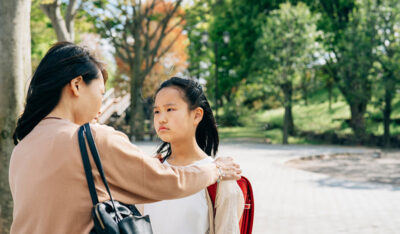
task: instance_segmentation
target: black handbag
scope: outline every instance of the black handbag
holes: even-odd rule
[[[149,215],[142,216],[135,206],[127,204],[114,200],[111,195],[105,176],[97,149],[91,133],[90,124],[85,124],[78,129],[78,136],[79,144],[87,181],[92,202],[93,203],[92,216],[94,223],[94,227],[90,233],[105,234],[152,234],[152,230]],[[85,141],[85,138],[84,133],[95,163],[108,194],[110,196],[110,200],[103,202],[99,202],[96,191]]]

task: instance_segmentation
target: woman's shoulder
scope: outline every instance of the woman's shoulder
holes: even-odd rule
[[[110,132],[117,131],[112,127],[104,124],[100,124],[96,123],[94,124],[90,124],[90,128],[94,131],[99,132]]]
[[[103,147],[110,147],[110,146],[118,148],[122,148],[127,147],[130,149],[134,149],[138,150],[137,146],[133,144],[132,143],[129,139],[129,138],[126,134],[122,132],[117,130],[110,126],[102,124],[90,124],[90,126],[94,138],[98,147],[102,148]]]
[[[124,133],[113,128],[113,127],[103,124],[90,124],[90,127],[95,138],[102,138],[117,137],[121,137],[125,138],[129,140],[128,136]]]

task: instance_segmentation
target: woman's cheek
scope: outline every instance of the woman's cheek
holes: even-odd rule
[[[102,94],[99,98],[98,105],[98,110],[99,112],[102,105],[102,98],[103,100]]]
[[[93,97],[94,97],[91,102],[89,100],[88,104],[90,105],[87,110],[91,110],[91,116],[90,116],[92,119],[97,117],[97,116],[100,111],[102,104],[102,95],[95,94]]]

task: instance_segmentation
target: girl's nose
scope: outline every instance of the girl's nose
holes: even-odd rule
[[[167,119],[165,115],[165,114],[160,113],[159,116],[159,120],[158,118],[159,122],[160,123],[167,123]]]

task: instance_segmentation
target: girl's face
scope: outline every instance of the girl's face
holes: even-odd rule
[[[156,96],[154,107],[154,126],[159,137],[165,142],[173,143],[178,141],[190,139],[195,136],[196,129],[203,116],[203,109],[199,107],[194,110],[190,110],[188,105],[183,98],[184,93],[178,87],[168,87],[160,90]]]

